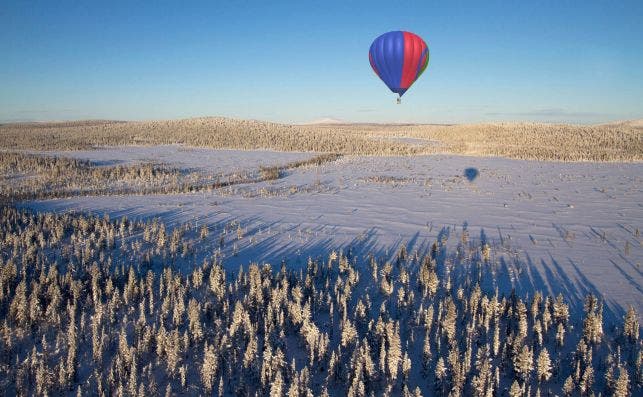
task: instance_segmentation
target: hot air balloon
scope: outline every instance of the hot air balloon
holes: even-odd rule
[[[369,59],[371,66],[380,79],[386,84],[391,91],[398,94],[397,102],[399,105],[402,96],[426,69],[429,59],[429,48],[422,38],[413,33],[404,31],[392,31],[383,34],[376,38],[371,45],[369,52]]]

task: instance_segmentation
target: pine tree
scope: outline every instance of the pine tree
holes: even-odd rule
[[[161,224],[157,235],[157,240],[156,245],[157,243],[157,248],[159,251],[163,249],[164,249],[165,246],[167,241],[167,237],[166,233],[165,226],[164,224]]]
[[[387,354],[387,360],[388,358],[387,367],[388,371],[392,379],[396,380],[399,366],[402,356],[401,343],[399,335],[399,325],[394,326],[394,322],[389,322],[386,327],[387,333],[387,339],[389,346]]]
[[[200,316],[201,310],[201,305],[193,298],[189,300],[188,308],[188,312],[189,328],[191,336],[194,341],[199,341],[203,337],[203,333]]]
[[[276,375],[271,384],[270,391],[270,397],[282,397],[283,395],[284,382],[281,373],[281,371],[277,371]]]
[[[252,334],[249,341],[246,349],[244,353],[243,364],[244,368],[249,368],[254,363],[257,351],[257,338]]]
[[[563,324],[559,322],[556,335],[557,344],[562,347],[564,343],[565,328]]]
[[[299,395],[299,389],[296,380],[293,380],[290,385],[286,394],[287,397],[298,397]]]
[[[22,326],[26,326],[28,322],[29,318],[29,314],[27,298],[26,289],[26,283],[24,278],[18,285],[14,293],[13,301],[12,299],[11,303],[10,310],[13,317],[18,325]]]
[[[575,386],[573,380],[571,376],[568,376],[565,381],[563,385],[563,392],[565,396],[571,396],[574,390]]]
[[[473,378],[471,382],[473,387],[474,396],[484,397],[488,390],[489,386],[492,382],[491,375],[492,377],[488,348],[484,346],[477,351],[475,366],[477,374]]]
[[[635,343],[638,339],[639,333],[639,327],[638,316],[633,306],[629,306],[629,308],[624,318],[624,336],[631,341]]]
[[[583,323],[583,336],[586,342],[589,343],[596,344],[600,343],[602,336],[602,323],[601,317],[592,311],[587,313]]]
[[[457,312],[456,307],[452,300],[448,299],[446,306],[446,314],[442,321],[442,326],[443,330],[446,335],[449,342],[451,344],[455,343],[456,328]]]
[[[614,388],[614,397],[625,397],[629,396],[629,376],[627,370],[624,366],[619,366],[619,376],[615,383]]]
[[[554,319],[559,322],[565,324],[567,323],[569,316],[569,309],[567,305],[564,301],[562,294],[559,294],[556,299],[553,306],[553,311]]]
[[[180,341],[178,329],[174,329],[165,340],[165,345],[164,349],[166,353],[166,361],[167,369],[170,374],[175,374],[181,358],[180,351]]]
[[[406,351],[402,360],[402,372],[405,380],[408,379],[409,374],[411,369],[411,364],[412,366],[411,360],[408,355]]]
[[[43,361],[39,359],[36,369],[36,390],[37,394],[42,395],[48,395],[51,381],[49,373],[49,369]]]
[[[579,388],[582,394],[584,394],[588,393],[591,389],[594,382],[594,373],[593,369],[591,365],[589,365],[585,370],[579,384]]]
[[[496,321],[495,324],[494,328],[493,345],[493,353],[494,357],[497,357],[499,353],[500,345],[500,326],[498,321]]]
[[[341,339],[341,346],[345,347],[356,342],[357,338],[357,329],[353,325],[350,320],[345,320],[341,325],[342,330]]]
[[[536,320],[533,327],[534,337],[538,346],[542,346],[543,342],[541,321],[540,320]]]
[[[211,392],[214,386],[215,378],[218,366],[217,360],[217,356],[213,345],[209,345],[206,341],[204,349],[204,355],[203,362],[201,370],[201,379],[203,383],[205,389],[207,393]]]
[[[74,314],[76,310],[74,306],[70,312],[70,316],[67,334],[68,345],[67,358],[66,363],[67,367],[66,371],[67,377],[67,383],[71,382],[75,379],[76,373],[77,363],[78,342],[76,329],[75,318]]]
[[[430,259],[431,258],[426,256],[419,271],[419,283],[423,288],[424,295],[434,296],[437,291],[439,284],[439,280],[436,272],[435,271],[435,262]]]
[[[527,311],[525,304],[520,300],[519,300],[516,306],[517,315],[518,317],[518,335],[522,341],[522,339],[526,338],[528,332]]]
[[[522,397],[523,392],[521,387],[517,380],[514,380],[509,391],[509,396],[512,397]]]
[[[200,237],[203,241],[204,240],[208,237],[209,233],[209,230],[207,225],[205,224],[203,224],[200,230]]]
[[[540,304],[542,303],[543,297],[540,291],[536,291],[532,300],[530,308],[530,312],[532,320],[532,322],[535,322],[540,310]]]
[[[244,234],[243,230],[240,225],[239,223],[237,226],[236,235],[237,233],[237,240],[241,240],[244,236]]]
[[[491,250],[490,246],[486,243],[482,245],[481,249],[482,257],[484,261],[485,262],[489,262],[490,258]]]
[[[137,361],[135,357],[132,357],[130,367],[130,375],[128,381],[128,391],[130,395],[134,396],[137,394],[138,388],[138,381],[137,376],[138,374]]]
[[[606,394],[612,392],[614,388],[615,384],[614,375],[614,369],[611,361],[611,357],[608,358],[608,364],[607,362],[608,367],[605,373],[605,388]]]
[[[543,348],[539,354],[537,361],[537,377],[539,381],[547,381],[551,376],[551,362],[549,354],[546,348]]]
[[[435,386],[436,390],[443,391],[446,379],[447,371],[443,358],[439,357],[436,364],[435,373]]]
[[[31,292],[29,296],[29,323],[33,324],[39,322],[42,314],[42,309],[39,301],[40,287],[40,283],[33,283]]]
[[[463,389],[465,378],[464,368],[464,364],[461,363],[459,350],[457,346],[452,346],[449,352],[448,357],[448,361],[451,372],[451,387],[452,385],[451,394],[459,397]]]
[[[550,308],[551,304],[551,299],[552,298],[548,297],[545,300],[545,305],[543,310],[542,319],[543,330],[545,334],[549,331],[549,325],[550,327],[552,321],[552,317]]]
[[[430,336],[429,332],[427,332],[424,339],[423,348],[422,359],[423,369],[424,371],[428,371],[429,366],[432,355],[431,350],[431,343]]]
[[[522,349],[514,358],[514,369],[521,379],[525,381],[528,379],[529,375],[533,369],[533,354],[527,345],[524,345]]]

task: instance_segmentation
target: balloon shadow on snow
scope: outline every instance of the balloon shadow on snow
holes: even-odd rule
[[[464,171],[464,175],[467,179],[469,182],[473,182],[479,176],[479,172],[477,168],[469,167],[471,168],[466,168]]]

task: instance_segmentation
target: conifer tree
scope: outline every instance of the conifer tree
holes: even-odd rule
[[[204,240],[208,237],[209,233],[209,230],[207,225],[205,224],[203,224],[200,230],[200,237],[203,241]]]
[[[430,335],[428,331],[425,336],[423,345],[422,360],[423,370],[426,371],[428,370],[430,362],[432,356],[431,349],[431,344]]]
[[[435,373],[435,386],[436,390],[440,390],[443,394],[446,380],[447,373],[447,369],[445,365],[442,357],[439,357],[436,364]]]
[[[629,306],[628,310],[624,318],[624,335],[629,341],[635,342],[638,340],[639,332],[639,327],[638,316],[636,312],[633,307],[634,306]]]
[[[624,366],[619,366],[619,376],[615,383],[614,388],[614,397],[625,397],[629,396],[629,376],[627,370]]]
[[[554,319],[560,323],[565,324],[567,323],[569,316],[569,309],[567,305],[564,301],[562,294],[559,294],[556,299],[553,306],[553,313]]]
[[[476,355],[475,369],[477,374],[471,380],[474,395],[480,397],[484,397],[489,389],[489,387],[492,383],[491,361],[489,355],[487,346],[482,346],[478,351]]]
[[[523,393],[520,385],[517,380],[514,380],[510,388],[509,392],[509,396],[512,397],[521,397]]]
[[[281,371],[277,371],[276,375],[271,384],[270,391],[269,395],[271,396],[269,397],[282,397],[283,395],[284,382],[281,373]]]
[[[589,394],[594,382],[594,372],[592,366],[588,365],[585,369],[583,373],[582,377],[579,383],[579,388],[582,394]]]
[[[524,381],[528,380],[529,375],[533,369],[533,354],[531,350],[528,346],[524,345],[520,352],[514,357],[514,369],[517,375]]]
[[[559,323],[557,328],[556,337],[557,344],[562,347],[564,343],[565,328],[563,324],[564,323]]]
[[[14,319],[18,325],[22,326],[26,326],[28,322],[29,318],[28,304],[27,300],[26,289],[26,281],[23,279],[18,285],[15,291],[11,305],[10,310]]]
[[[387,366],[388,372],[394,381],[397,377],[398,370],[402,357],[401,343],[399,333],[399,325],[395,325],[391,322],[389,322],[386,327],[387,333],[387,339],[389,347],[387,353]]]
[[[563,392],[565,396],[571,396],[573,392],[575,387],[574,382],[571,375],[569,376],[568,376],[564,382],[563,387]]]
[[[218,366],[217,361],[217,357],[214,346],[210,345],[206,342],[204,349],[204,356],[201,371],[201,379],[203,383],[205,389],[207,393],[211,392],[214,386],[215,378]]]
[[[543,348],[540,352],[537,359],[537,367],[536,365],[537,377],[539,382],[543,381],[547,381],[551,376],[551,362],[549,354],[546,348]]]

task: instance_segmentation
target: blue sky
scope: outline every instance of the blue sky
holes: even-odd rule
[[[643,117],[643,1],[462,2],[342,1],[249,1],[217,0],[204,2],[28,1],[3,1],[0,14],[0,120],[58,120],[98,118],[132,120],[220,116],[288,122],[303,122],[327,117],[350,121],[451,123],[502,120],[566,121],[584,123]],[[431,49],[429,68],[404,96],[401,105],[395,105],[395,97],[369,68],[368,50],[373,38],[389,30],[409,30],[423,37]]]

